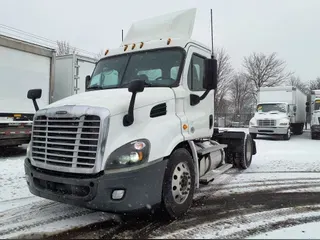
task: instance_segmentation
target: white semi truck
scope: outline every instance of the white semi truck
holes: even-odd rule
[[[281,135],[285,140],[289,140],[291,136],[291,133],[299,135],[303,133],[304,125],[306,121],[306,110],[305,105],[307,101],[307,96],[297,88],[292,86],[281,86],[277,87],[261,87],[258,92],[258,102],[255,115],[250,121],[249,126],[249,132],[254,140],[258,134],[263,135]]]
[[[66,97],[72,96],[72,95],[80,93],[85,92],[85,79],[87,75],[90,75],[95,67],[96,59],[73,53],[75,54],[69,54],[56,57],[55,72],[55,76],[53,98],[53,102],[57,101]]]
[[[311,93],[311,138],[314,139],[315,139],[320,136],[320,89],[318,90],[312,90]]]
[[[51,101],[53,82],[55,55],[55,50],[6,36],[0,35],[0,121],[0,148],[16,146],[29,143],[31,136],[31,129],[33,117],[35,112],[34,107],[31,101],[27,99],[26,92],[31,88],[42,88],[42,96],[38,103],[40,107],[47,106]]]
[[[202,184],[207,184],[219,175],[234,166],[240,169],[248,168],[256,151],[256,146],[250,135],[243,132],[221,132],[214,128],[214,90],[217,85],[217,61],[213,58],[211,50],[203,44],[190,40],[197,9],[190,9],[142,21],[133,24],[122,44],[119,48],[106,51],[106,56],[99,60],[91,76],[87,77],[87,91],[58,101],[38,111],[35,115],[31,141],[29,145],[25,162],[25,170],[29,190],[35,195],[52,200],[109,212],[126,213],[145,210],[150,211],[158,207],[171,218],[176,218],[187,212],[192,203],[194,192]],[[35,100],[40,97],[41,89],[31,89],[28,93],[29,98]]]

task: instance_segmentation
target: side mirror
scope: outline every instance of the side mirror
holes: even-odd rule
[[[138,79],[136,80],[132,80],[129,85],[128,90],[128,91],[132,93],[132,94],[129,106],[128,112],[123,118],[123,125],[126,126],[126,127],[131,125],[134,121],[134,107],[136,95],[139,92],[144,92],[145,82],[146,81]]]
[[[37,105],[36,99],[37,99],[41,98],[42,94],[42,89],[30,89],[27,94],[27,98],[32,100],[33,102],[34,107],[37,112],[39,110],[38,103]]]
[[[85,78],[85,89],[87,89],[89,85],[91,80],[91,76],[89,75],[88,74]]]
[[[30,89],[27,94],[27,98],[33,100],[41,98],[42,94],[42,89]]]
[[[217,89],[217,61],[218,60],[210,58],[212,59],[206,59],[205,62],[205,71],[204,75],[203,88],[207,90]]]
[[[131,81],[129,87],[128,86],[128,91],[132,93],[143,92],[144,90],[145,85],[145,81],[143,80],[138,79],[136,80]]]
[[[307,114],[308,112],[309,114],[310,109],[309,104],[310,106],[310,102],[306,102],[306,109],[305,109]]]

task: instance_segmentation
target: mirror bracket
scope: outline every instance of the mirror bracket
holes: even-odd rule
[[[200,96],[194,94],[190,94],[190,105],[193,106],[194,106],[200,103],[200,101],[204,100],[208,94],[211,90],[212,89],[208,89]]]

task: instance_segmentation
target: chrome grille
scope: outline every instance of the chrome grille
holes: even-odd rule
[[[276,120],[268,119],[264,119],[262,120],[258,120],[257,122],[259,127],[271,127],[276,126]]]
[[[47,165],[52,165],[70,168],[83,168],[90,169],[94,167],[96,159],[100,128],[100,117],[95,115],[86,115],[79,117],[48,117],[44,115],[36,116],[33,124],[32,145],[32,157],[34,161],[46,164]]]

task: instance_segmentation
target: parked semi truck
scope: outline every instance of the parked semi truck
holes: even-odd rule
[[[263,135],[281,135],[285,140],[289,140],[291,137],[291,133],[299,135],[303,133],[304,125],[306,121],[306,111],[305,105],[308,97],[301,91],[298,88],[290,86],[281,86],[277,87],[261,87],[258,92],[258,102],[255,115],[250,121],[249,126],[249,133],[254,140],[258,134]]]
[[[6,36],[0,35],[0,120],[0,148],[20,145],[29,143],[31,136],[31,129],[33,117],[35,112],[33,104],[26,97],[26,92],[31,88],[42,88],[42,96],[39,102],[40,107],[47,106],[51,101],[50,97],[52,89],[53,74],[55,51],[46,47],[34,44]]]
[[[214,128],[214,90],[217,86],[217,62],[209,48],[202,44],[190,39],[195,19],[196,9],[190,9],[134,23],[119,48],[106,51],[106,56],[99,60],[92,74],[86,78],[87,82],[87,92],[68,97],[54,103],[38,111],[35,115],[31,141],[29,145],[25,162],[25,171],[29,190],[35,195],[52,200],[109,212],[126,213],[145,210],[150,211],[160,207],[170,218],[176,218],[187,212],[192,202],[195,190],[213,180],[219,175],[234,166],[240,169],[248,168],[256,151],[256,146],[250,135],[244,132],[220,131]],[[27,97],[35,101],[40,97],[41,89],[31,89]]]
[[[54,102],[69,96],[80,93],[85,92],[85,77],[90,74],[91,74],[95,66],[97,59],[92,58],[73,53],[75,54],[69,54],[56,57],[55,72],[55,76],[53,98],[53,102]]]
[[[314,139],[315,139],[320,136],[320,89],[318,90],[312,90],[311,93],[311,134],[311,138]]]

